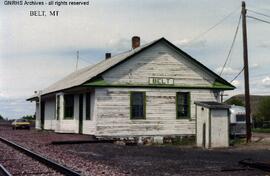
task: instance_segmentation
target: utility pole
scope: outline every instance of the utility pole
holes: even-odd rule
[[[76,70],[77,70],[79,58],[79,51],[76,52],[77,56],[76,66]]]
[[[251,131],[250,114],[250,101],[249,82],[249,77],[248,58],[248,53],[247,40],[247,36],[246,17],[246,6],[244,1],[242,1],[242,23],[243,41],[243,53],[244,67],[244,71],[245,89],[245,100],[246,118],[246,143],[251,142]]]

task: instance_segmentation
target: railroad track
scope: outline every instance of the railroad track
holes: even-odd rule
[[[4,166],[0,164],[0,176],[12,176],[9,171],[8,172]]]
[[[28,172],[20,173],[16,173],[16,175],[59,175],[76,176],[80,176],[81,174],[55,162],[32,151],[2,137],[0,137],[0,145],[2,142],[2,147],[0,147],[0,153],[2,149],[4,154],[6,153],[7,158],[1,159],[0,157],[0,161],[4,162],[13,163],[16,162],[20,164],[24,167],[28,169]],[[1,167],[0,168],[0,176],[4,175],[5,176],[9,176],[10,173],[3,166]],[[31,171],[29,172],[29,167],[24,165],[27,163],[28,164],[32,163],[31,167],[30,168],[32,168],[36,171]],[[12,163],[10,166],[11,169],[14,169],[14,167],[21,167],[19,166],[12,166]],[[15,168],[15,170],[17,169],[18,170],[20,168]],[[9,148],[7,147],[11,147],[11,149]],[[43,165],[39,164],[42,163]]]

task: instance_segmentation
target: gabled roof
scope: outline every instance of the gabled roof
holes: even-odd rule
[[[41,95],[43,95],[75,87],[79,86],[92,79],[97,77],[103,73],[134,56],[157,43],[162,41],[166,43],[195,64],[197,65],[208,72],[209,74],[213,75],[218,82],[223,84],[230,88],[230,89],[234,89],[235,87],[222,78],[202,64],[180,49],[164,38],[159,39],[151,42],[147,44],[141,46],[135,49],[112,57],[112,58],[104,60],[92,66],[89,66],[74,72],[57,82],[53,84],[47,88],[43,90],[42,91]]]

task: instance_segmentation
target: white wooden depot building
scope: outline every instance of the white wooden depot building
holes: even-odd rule
[[[218,102],[220,99],[220,93],[225,90],[231,90],[236,88],[202,64],[164,38],[159,39],[140,47],[140,37],[132,37],[132,50],[112,57],[108,52],[106,55],[106,59],[95,65],[87,67],[70,74],[61,80],[44,89],[34,96],[27,100],[36,101],[36,128],[41,129],[53,130],[62,133],[77,133],[90,134],[100,137],[160,136],[171,136],[194,135],[196,130],[195,125],[195,101],[211,101]]]

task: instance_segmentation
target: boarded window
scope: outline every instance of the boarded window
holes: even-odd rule
[[[60,95],[57,95],[56,98],[56,119],[59,120],[60,116]]]
[[[186,92],[178,92],[176,96],[176,109],[177,117],[178,119],[185,118],[189,118],[190,116],[190,111],[189,113],[190,107],[190,99],[189,101],[190,94]]]
[[[74,95],[64,95],[64,119],[73,119],[74,111]]]
[[[91,120],[91,94],[90,93],[86,93],[86,120]]]
[[[131,92],[130,97],[131,115],[131,119],[145,119],[145,92]]]

